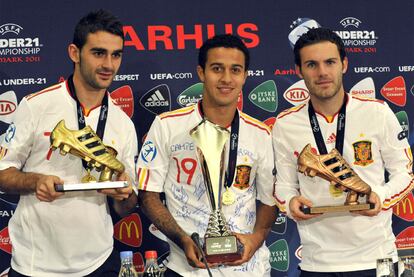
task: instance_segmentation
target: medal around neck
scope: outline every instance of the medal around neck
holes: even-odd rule
[[[224,162],[225,156],[225,147],[226,143],[229,139],[230,135],[229,131],[205,119],[203,119],[199,125],[190,130],[190,135],[193,139],[197,148],[197,155],[203,176],[209,203],[211,208],[211,212],[205,235],[205,239],[204,250],[206,254],[206,260],[210,263],[223,263],[237,260],[241,258],[241,247],[235,236],[231,234],[224,216],[221,210],[222,198],[222,194],[225,172]]]
[[[298,171],[307,176],[313,177],[317,176],[329,181],[333,185],[347,193],[346,199],[344,205],[333,206],[306,207],[301,210],[306,214],[315,214],[335,212],[354,211],[373,209],[375,205],[368,202],[369,196],[371,192],[371,187],[360,178],[349,165],[347,162],[335,148],[325,155],[318,155],[313,153],[311,149],[311,145],[307,144],[301,152],[298,158]],[[366,196],[366,203],[362,204],[359,203],[358,198],[364,195]]]
[[[100,138],[99,138],[89,125],[80,130],[70,130],[65,125],[65,121],[61,120],[53,130],[50,136],[51,149],[53,150],[60,149],[60,154],[65,155],[69,153],[82,159],[87,163],[86,174],[82,179],[82,184],[72,184],[56,185],[55,187],[56,191],[89,190],[111,188],[116,188],[127,187],[128,183],[123,181],[111,182],[114,172],[119,174],[125,171],[125,167],[120,161],[116,159],[117,151],[111,147],[105,146]],[[89,172],[94,169],[100,173],[99,181],[97,182],[96,178]]]

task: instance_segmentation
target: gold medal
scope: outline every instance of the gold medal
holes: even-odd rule
[[[95,177],[92,174],[91,176],[90,169],[87,169],[87,173],[83,178],[82,176],[81,182],[84,183],[96,182],[97,181]]]
[[[225,205],[232,205],[235,201],[235,196],[233,192],[228,188],[227,187],[222,196],[222,203]]]

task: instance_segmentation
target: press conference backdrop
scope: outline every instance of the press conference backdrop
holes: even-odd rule
[[[123,64],[110,89],[111,95],[136,124],[140,145],[155,115],[191,104],[200,98],[202,86],[196,75],[197,52],[203,41],[215,34],[232,33],[241,37],[250,49],[252,58],[249,76],[239,101],[239,108],[270,125],[274,124],[275,116],[284,109],[303,103],[309,97],[305,85],[296,75],[293,61],[292,46],[297,35],[310,27],[322,26],[330,28],[337,32],[344,41],[350,62],[348,71],[344,78],[345,90],[353,94],[385,100],[395,113],[412,146],[414,136],[411,130],[414,110],[414,38],[414,1],[321,1],[285,1],[277,0],[255,1],[244,0],[234,1],[159,1],[12,1],[1,0],[0,5],[0,131],[5,139],[13,134],[6,132],[18,104],[24,96],[66,79],[74,67],[67,56],[67,46],[71,41],[74,27],[80,17],[92,10],[103,8],[110,10],[124,22],[125,42]],[[120,250],[133,250],[135,264],[142,269],[144,250],[157,249],[161,262],[168,254],[168,247],[164,241],[165,237],[142,215],[138,208],[132,215],[122,219],[114,215],[114,235],[116,248]],[[301,248],[294,222],[280,213],[266,242],[271,254],[272,276],[298,276],[297,265],[301,258]],[[410,253],[414,247],[414,199],[411,193],[407,199],[394,208],[394,229],[400,251],[404,254]],[[8,233],[8,223],[18,203],[18,196],[0,193],[0,276],[6,276],[10,261],[11,243]],[[0,159],[6,151],[0,148]]]

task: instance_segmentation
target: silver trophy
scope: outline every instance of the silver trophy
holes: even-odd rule
[[[221,209],[223,185],[224,185],[225,169],[224,164],[226,149],[225,145],[230,136],[230,132],[226,129],[219,126],[204,118],[196,127],[190,130],[190,134],[194,141],[197,148],[197,155],[200,164],[211,209],[208,225],[205,235],[205,240],[204,249],[206,253],[206,260],[210,263],[222,263],[236,260],[240,258],[240,249],[236,237],[229,230],[225,219]]]

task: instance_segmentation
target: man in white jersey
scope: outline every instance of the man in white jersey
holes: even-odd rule
[[[13,246],[11,265],[9,276],[77,276],[118,276],[119,264],[119,257],[113,250],[113,226],[109,211],[107,196],[112,196],[115,210],[121,212],[134,207],[136,202],[136,196],[132,188],[134,181],[134,158],[137,153],[137,140],[134,125],[127,115],[113,103],[107,90],[121,63],[124,37],[120,21],[108,12],[101,10],[88,14],[80,20],[75,29],[73,43],[68,46],[68,54],[74,65],[74,73],[68,80],[23,98],[1,145],[7,152],[0,162],[0,188],[3,192],[20,194],[20,200],[14,214],[9,223],[10,238]],[[114,148],[118,152],[117,159],[125,165],[125,172],[117,175],[114,179],[129,182],[130,186],[126,188],[69,192],[62,193],[55,190],[55,185],[80,183],[82,177],[88,174],[80,158],[70,154],[63,156],[57,151],[53,152],[50,148],[50,133],[62,118],[69,130],[80,130],[82,125],[88,125],[100,135],[104,145]],[[91,175],[97,175],[93,169]]]
[[[213,276],[270,276],[269,252],[264,242],[276,216],[276,208],[273,196],[273,160],[270,130],[265,124],[237,110],[237,101],[246,79],[249,62],[249,51],[239,38],[231,35],[218,35],[206,41],[200,49],[197,71],[200,79],[204,84],[203,97],[202,101],[192,106],[161,114],[155,118],[139,155],[137,168],[140,193],[139,198],[144,212],[154,224],[158,228],[167,236],[170,247],[167,276],[208,276],[200,254],[190,235],[195,232],[204,237],[211,211],[201,169],[197,161],[195,144],[189,133],[191,129],[198,125],[204,117],[216,124],[234,132],[236,128],[234,124],[239,124],[237,149],[233,150],[235,154],[234,171],[236,176],[229,182],[230,186],[226,187],[234,196],[234,203],[221,205],[230,229],[244,246],[241,258],[224,266],[214,267],[212,271]],[[162,191],[166,194],[166,208],[161,202],[159,196]],[[227,169],[231,154],[227,153],[225,165]],[[231,152],[228,141],[226,151]]]
[[[354,97],[344,91],[342,77],[348,66],[343,43],[335,33],[328,29],[319,28],[310,30],[299,38],[294,47],[296,67],[300,77],[304,79],[310,95],[310,102],[291,108],[279,114],[272,131],[277,177],[275,193],[280,209],[297,222],[302,247],[301,276],[376,276],[376,260],[380,258],[391,257],[396,265],[398,257],[391,225],[392,207],[409,193],[413,187],[412,164],[412,154],[404,132],[394,114],[385,102],[379,100]],[[353,170],[373,190],[368,197],[369,202],[375,204],[373,209],[355,212],[328,213],[315,215],[306,214],[302,211],[303,207],[334,205],[341,205],[345,202],[346,194],[342,189],[317,176],[312,178],[298,172],[298,157],[303,148],[310,142],[314,155],[324,155],[333,149],[337,149]],[[389,173],[389,181],[384,178],[385,170]],[[346,178],[350,176],[340,176]]]

